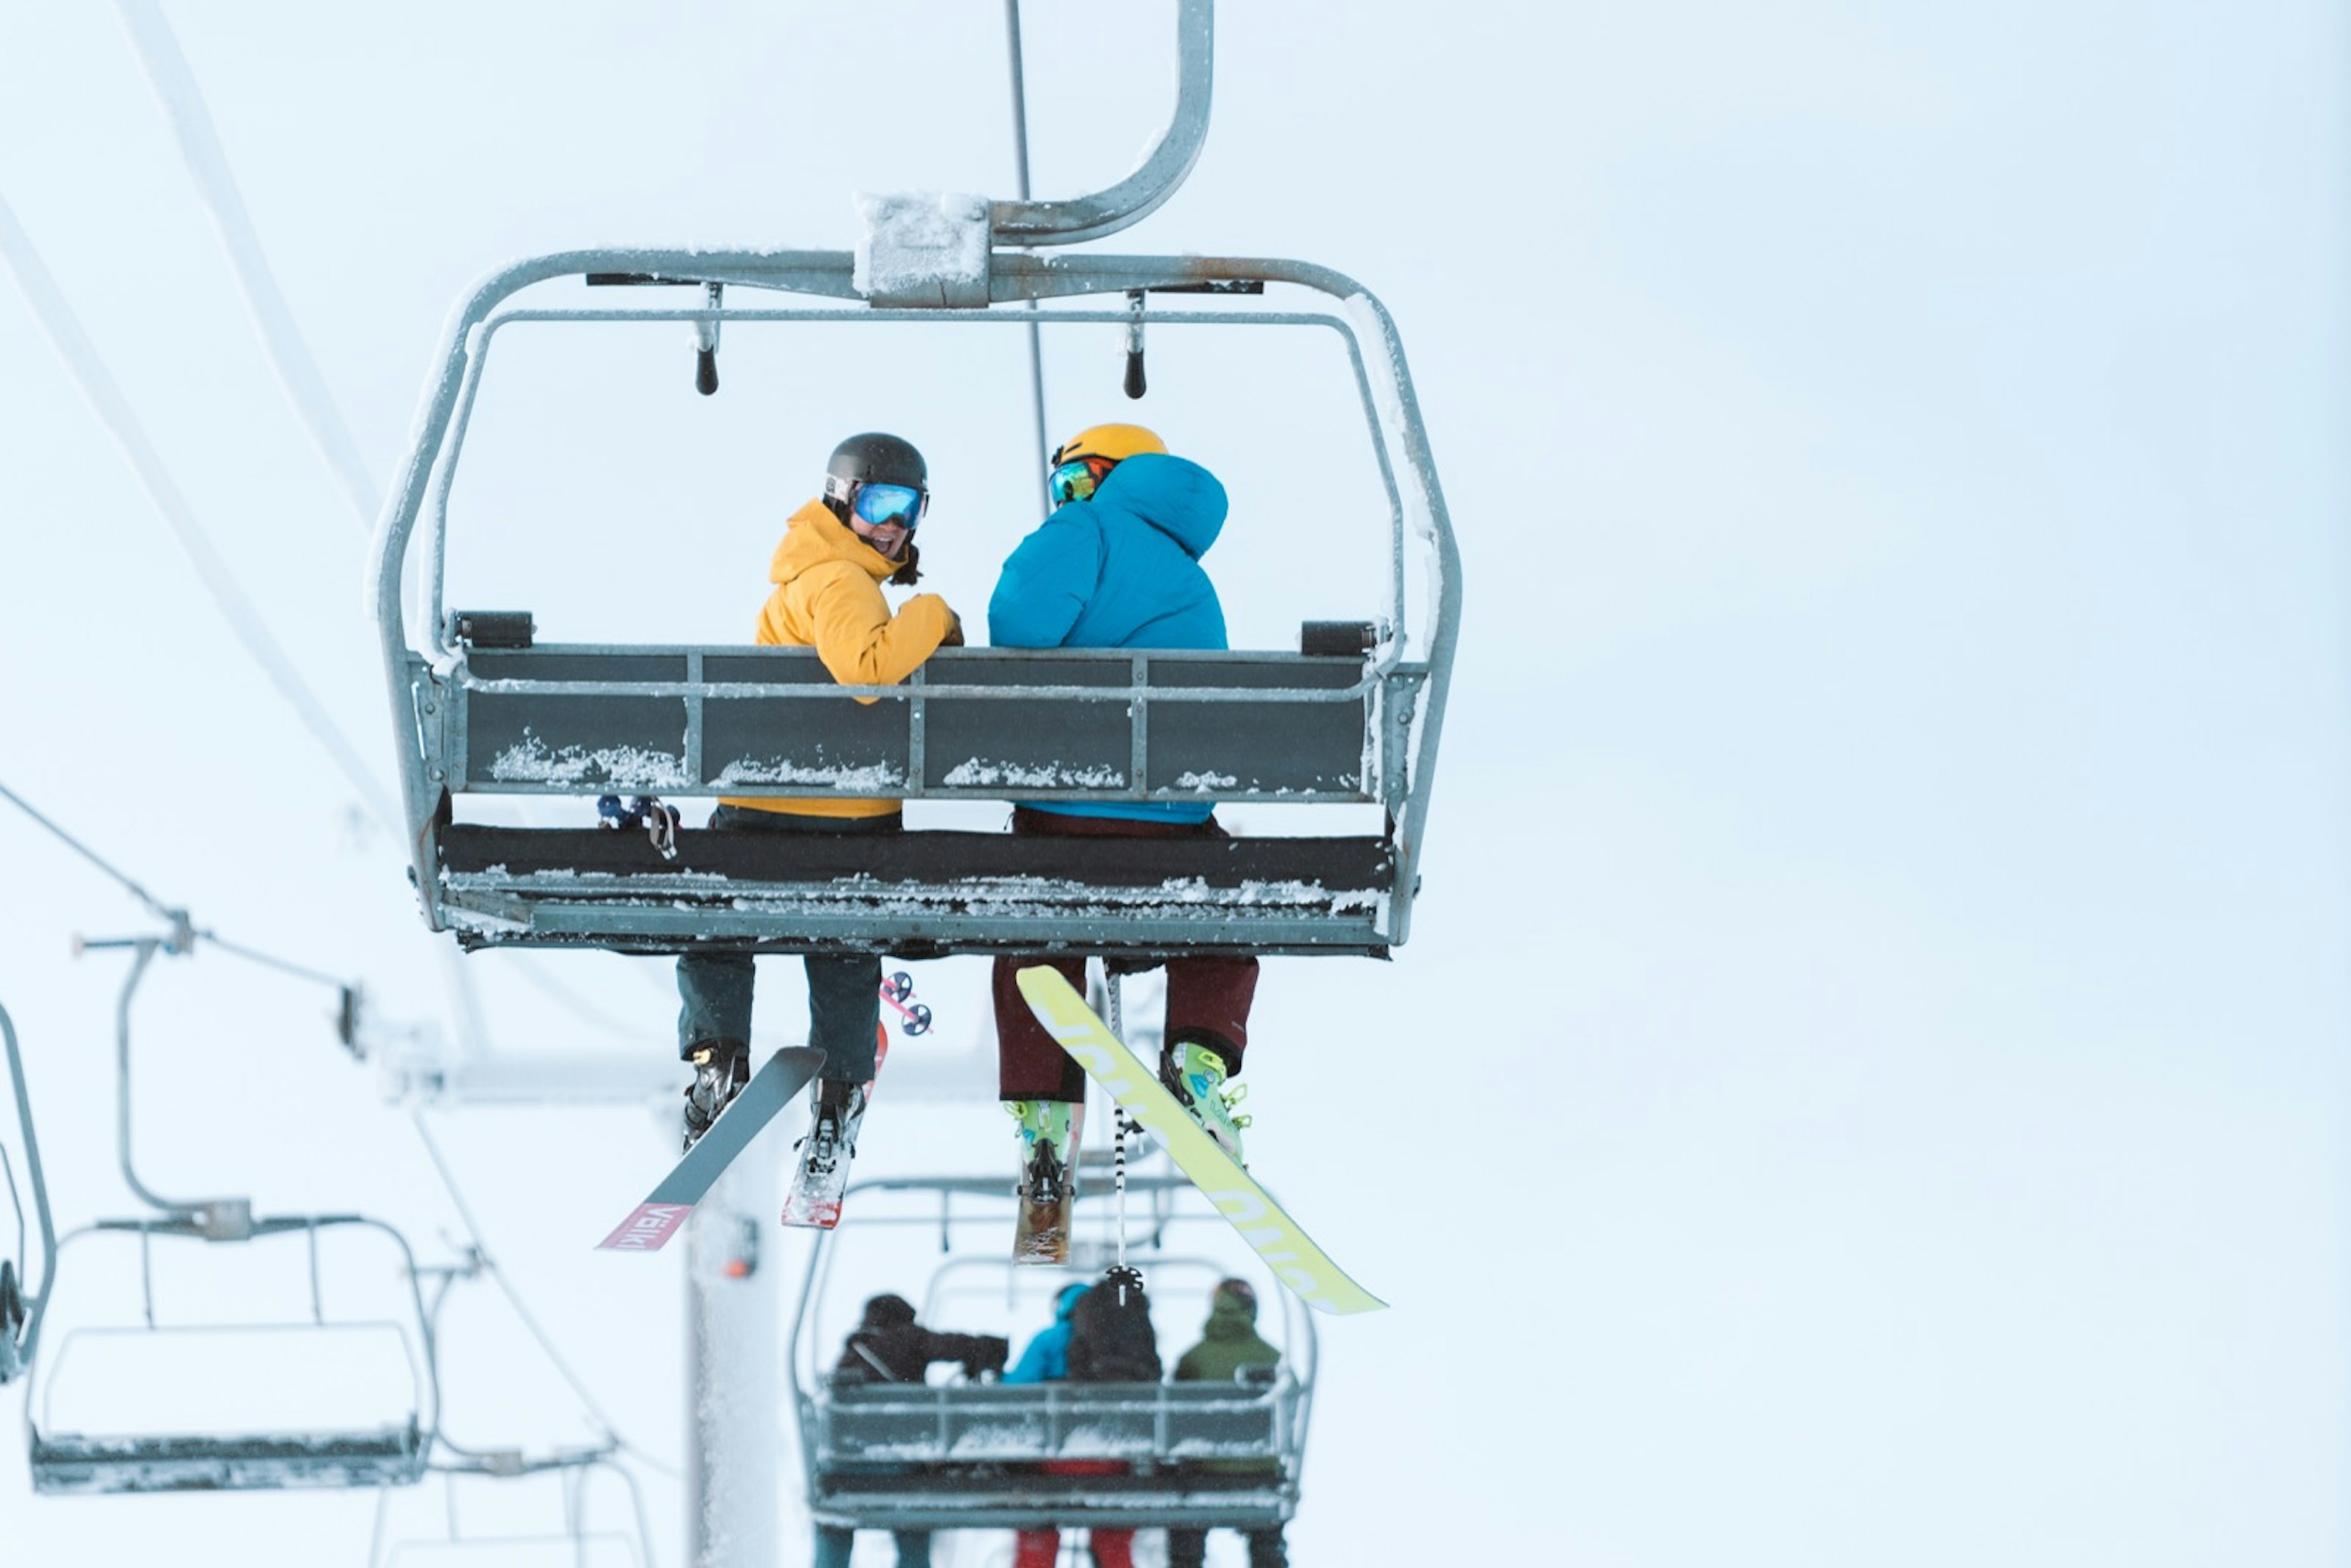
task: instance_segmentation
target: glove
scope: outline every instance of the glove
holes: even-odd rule
[[[1000,1336],[977,1336],[982,1348],[980,1353],[964,1362],[964,1370],[967,1377],[976,1381],[985,1377],[994,1377],[1001,1373],[1008,1357],[1009,1340]]]

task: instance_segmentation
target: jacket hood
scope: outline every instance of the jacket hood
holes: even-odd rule
[[[887,580],[906,563],[884,558],[842,523],[820,499],[810,500],[789,516],[784,538],[778,543],[771,559],[770,581],[785,584],[812,568],[831,562],[843,562],[858,568],[879,581]]]
[[[871,1297],[864,1304],[861,1329],[877,1331],[914,1323],[917,1315],[913,1304],[893,1292]]]
[[[1228,499],[1223,485],[1205,468],[1188,459],[1163,454],[1142,454],[1121,462],[1103,480],[1089,504],[1129,512],[1172,538],[1194,559],[1201,558],[1217,538],[1228,515]]]
[[[1092,1286],[1084,1281],[1065,1286],[1056,1298],[1056,1322],[1066,1322],[1071,1321],[1077,1302]]]
[[[1204,1326],[1204,1337],[1212,1340],[1238,1340],[1254,1338],[1255,1302],[1219,1290],[1211,1299],[1208,1317]]]

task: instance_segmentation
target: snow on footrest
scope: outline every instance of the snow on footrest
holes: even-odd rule
[[[1395,861],[1379,838],[1173,839],[1075,838],[943,831],[871,835],[680,831],[675,859],[664,862],[640,835],[586,830],[533,830],[454,824],[439,830],[440,880],[447,915],[467,946],[626,944],[651,950],[731,940],[783,951],[885,946],[899,953],[1036,951],[1063,946],[1136,954],[1233,950],[1383,953]]]

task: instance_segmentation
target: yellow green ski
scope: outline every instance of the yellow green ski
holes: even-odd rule
[[[1245,1170],[1219,1147],[1061,974],[1040,965],[1019,971],[1018,985],[1036,1018],[1074,1060],[1169,1151],[1171,1158],[1293,1292],[1316,1310],[1339,1315],[1380,1310],[1386,1306],[1342,1271]]]

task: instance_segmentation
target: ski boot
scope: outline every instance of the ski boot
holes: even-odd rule
[[[1018,1186],[1019,1212],[1013,1252],[1015,1264],[1064,1264],[1068,1258],[1079,1139],[1082,1119],[1083,1103],[1047,1100],[1003,1101],[1004,1109],[1019,1122],[1020,1176]]]
[[[1244,1165],[1240,1132],[1252,1123],[1249,1114],[1235,1114],[1235,1108],[1247,1094],[1246,1085],[1222,1088],[1228,1071],[1223,1056],[1210,1046],[1191,1042],[1163,1047],[1158,1072],[1162,1083],[1202,1128],[1237,1165]]]
[[[781,1218],[786,1226],[831,1229],[838,1224],[857,1133],[869,1099],[867,1086],[833,1080],[820,1080],[815,1087],[811,1130],[795,1146],[800,1153]]]
[[[687,1059],[696,1071],[695,1079],[685,1091],[683,1148],[690,1150],[749,1081],[751,1075],[747,1046],[741,1042],[716,1040],[695,1049]]]

